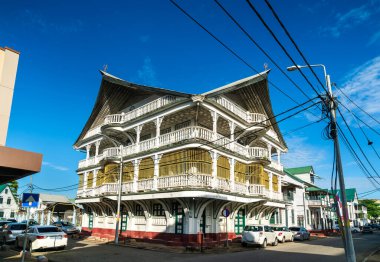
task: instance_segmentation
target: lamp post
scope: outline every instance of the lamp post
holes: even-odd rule
[[[304,66],[297,65],[291,66],[287,68],[288,71],[292,71],[299,70],[303,68],[316,67],[322,67],[324,71],[324,75],[327,89],[327,96],[329,100],[329,108],[331,116],[332,126],[331,132],[334,140],[334,145],[336,153],[336,166],[339,178],[340,190],[342,200],[343,218],[343,227],[345,250],[346,256],[346,260],[350,262],[356,262],[356,258],[355,253],[352,236],[349,224],[349,218],[348,214],[346,192],[341,159],[339,141],[337,133],[336,108],[338,106],[334,99],[331,86],[330,77],[326,72],[326,67],[322,64],[315,64],[313,65],[302,65]]]
[[[119,166],[120,164],[119,173],[118,187],[117,206],[116,223],[115,234],[115,244],[118,244],[119,240],[119,230],[120,214],[121,204],[122,184],[123,164],[123,150],[124,146],[121,143],[114,139],[104,134],[100,134],[103,136],[111,140],[111,141],[115,146],[119,146],[120,150],[120,160]]]

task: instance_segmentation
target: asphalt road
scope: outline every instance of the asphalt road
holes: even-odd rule
[[[49,261],[58,262],[76,261],[87,262],[127,261],[132,262],[141,262],[180,261],[190,262],[194,261],[199,262],[216,261],[220,262],[251,261],[270,261],[277,262],[282,261],[331,262],[345,261],[344,252],[341,239],[338,237],[331,237],[329,238],[312,240],[308,241],[279,244],[275,247],[269,246],[264,249],[250,247],[242,249],[239,247],[234,250],[239,252],[224,252],[200,254],[201,253],[172,253],[117,246],[98,243],[86,240],[78,241],[70,239],[69,245],[67,249],[63,251],[56,251],[34,252],[34,255],[44,255],[48,257]],[[378,231],[373,234],[355,234],[353,237],[358,262],[361,261],[374,251],[380,249],[380,232]]]

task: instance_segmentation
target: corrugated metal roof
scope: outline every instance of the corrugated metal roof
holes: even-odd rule
[[[287,168],[284,169],[287,171],[287,172],[293,174],[291,175],[304,174],[312,172],[314,173],[313,167],[311,166],[302,166],[304,167]]]

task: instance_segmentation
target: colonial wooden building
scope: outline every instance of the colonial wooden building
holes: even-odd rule
[[[227,207],[231,212],[227,226],[229,238],[234,238],[241,233],[246,223],[283,224],[285,220],[285,201],[282,193],[283,169],[280,156],[287,148],[272,112],[267,79],[269,70],[258,74],[201,94],[188,94],[170,90],[130,83],[103,71],[100,89],[92,112],[74,146],[78,150],[85,152],[86,158],[80,161],[77,172],[80,180],[76,201],[85,207],[82,223],[82,229],[96,236],[113,238],[115,231],[119,169],[121,158],[123,162],[121,217],[121,235],[126,237],[152,239],[169,243],[195,243],[200,233],[204,233],[207,241],[218,241],[226,235],[226,220],[222,218],[221,211]]]

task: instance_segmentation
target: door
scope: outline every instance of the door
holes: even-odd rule
[[[206,212],[205,209],[200,219],[200,229],[203,234],[207,233],[206,232]]]
[[[175,218],[175,234],[183,234],[183,223],[184,215],[182,206],[178,203],[174,203],[173,206],[173,214]]]
[[[235,217],[235,233],[238,234],[242,234],[243,231],[245,226],[245,209],[241,208],[237,213]]]
[[[128,216],[126,211],[124,211],[123,213],[122,211],[121,218],[121,231],[124,232],[127,230],[127,220]]]
[[[88,228],[91,229],[93,228],[93,214],[91,211],[89,214],[89,221]]]

